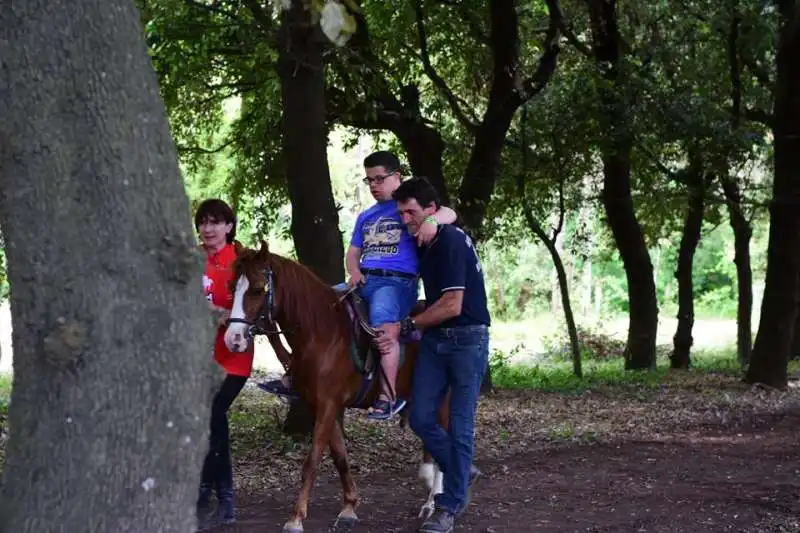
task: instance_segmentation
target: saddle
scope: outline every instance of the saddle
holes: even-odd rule
[[[369,307],[366,301],[356,291],[349,288],[343,290],[335,289],[341,302],[346,308],[349,314],[352,331],[351,357],[356,368],[364,375],[371,378],[380,361],[380,353],[373,343],[374,340],[381,332],[369,325]],[[415,332],[409,335],[401,335],[400,341],[401,347],[401,361],[404,354],[404,344],[420,341],[420,332]],[[412,311],[411,315],[419,314],[424,307],[424,302],[419,302]]]

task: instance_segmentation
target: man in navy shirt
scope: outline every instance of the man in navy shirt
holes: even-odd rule
[[[439,465],[444,477],[443,493],[436,496],[436,512],[419,528],[419,533],[449,533],[453,531],[454,519],[466,506],[473,457],[475,416],[481,383],[488,365],[489,318],[483,275],[478,255],[468,235],[454,225],[441,225],[434,240],[419,249],[419,270],[425,291],[426,307],[425,312],[404,321],[423,331],[420,352],[415,370],[410,411],[410,425]],[[410,178],[392,193],[404,222],[412,234],[437,210],[438,202],[435,190],[425,178]],[[450,431],[446,431],[437,423],[437,411],[448,389],[452,390],[450,404]]]

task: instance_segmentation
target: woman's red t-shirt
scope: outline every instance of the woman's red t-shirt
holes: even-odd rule
[[[236,258],[235,247],[231,244],[227,244],[218,252],[208,255],[205,273],[203,280],[204,290],[206,297],[213,305],[226,309],[232,309],[233,303],[233,294],[229,289],[230,282],[233,277],[232,266]],[[239,376],[249,377],[252,370],[254,355],[254,345],[251,341],[246,352],[236,353],[229,350],[224,342],[225,326],[219,326],[216,336],[214,350],[214,358],[228,374]]]

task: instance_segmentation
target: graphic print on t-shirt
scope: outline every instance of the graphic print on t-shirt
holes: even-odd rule
[[[401,222],[396,219],[385,217],[381,217],[365,222],[363,226],[363,238],[362,259],[374,259],[387,256],[393,256],[397,255],[403,229]]]
[[[212,301],[213,293],[212,295],[213,289],[213,280],[208,276],[204,274],[203,279],[203,285],[205,296],[208,301]]]

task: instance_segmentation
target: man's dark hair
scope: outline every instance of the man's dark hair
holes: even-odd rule
[[[395,201],[404,202],[414,198],[422,208],[427,207],[432,203],[438,208],[440,204],[437,191],[425,177],[413,177],[401,183],[399,187],[393,192],[392,196]]]
[[[236,219],[232,209],[227,203],[219,199],[207,199],[198,206],[194,219],[195,227],[198,232],[200,224],[206,220],[210,220],[232,224],[232,229],[226,235],[226,243],[233,243],[236,235]]]
[[[400,162],[397,156],[393,152],[387,151],[376,151],[367,156],[364,160],[364,168],[372,168],[380,166],[390,173],[400,170]]]

